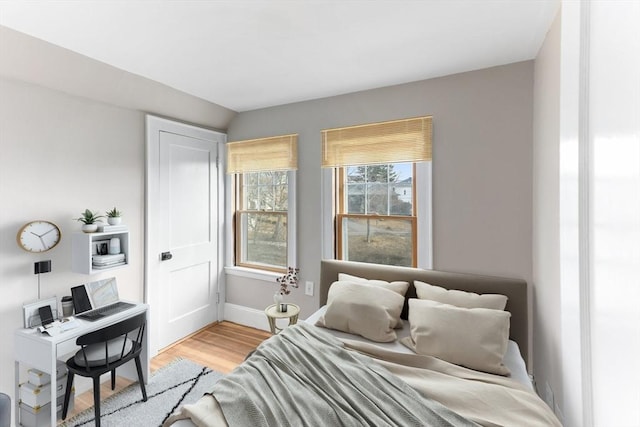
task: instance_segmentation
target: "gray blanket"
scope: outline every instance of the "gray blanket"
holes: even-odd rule
[[[376,426],[477,426],[438,403],[424,397],[404,382],[366,356],[345,350],[343,343],[320,329],[304,323],[287,328],[280,334],[264,342],[249,359],[217,383],[212,394],[218,402],[229,426],[355,426],[359,425]]]

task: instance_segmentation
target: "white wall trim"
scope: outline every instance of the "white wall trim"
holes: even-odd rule
[[[416,191],[417,225],[418,229],[417,238],[417,245],[418,249],[417,260],[417,267],[425,269],[433,269],[433,247],[432,224],[432,214],[433,210],[432,197],[432,161],[427,162],[418,162],[416,165]],[[418,189],[417,182],[421,183]]]
[[[224,320],[227,321],[247,326],[266,331],[269,331],[268,321],[263,310],[259,310],[244,306],[228,303],[224,303]]]
[[[589,427],[594,425],[593,395],[593,379],[591,349],[591,319],[592,265],[592,235],[591,212],[592,208],[591,195],[593,190],[591,181],[592,167],[592,148],[590,126],[590,31],[590,2],[581,2],[580,13],[580,45],[579,104],[578,140],[579,182],[579,253],[580,309],[582,374],[583,426]]]
[[[225,133],[222,139],[217,145],[217,160],[216,158],[217,170],[218,188],[217,192],[218,218],[217,230],[218,236],[218,250],[217,265],[218,269],[217,273],[218,281],[217,316],[217,320],[222,320],[223,316],[224,304],[226,300],[226,275],[224,269],[226,259],[225,259],[227,247],[226,246],[227,238],[226,234],[225,219],[226,196],[225,192],[226,186],[226,141],[227,137]]]
[[[334,215],[333,208],[335,195],[333,182],[334,170],[333,168],[322,168],[321,197],[321,210],[322,214],[321,223],[321,235],[322,259],[334,259]]]
[[[561,9],[560,114],[560,202],[560,248],[562,365],[563,403],[562,411],[567,425],[593,426],[592,385],[590,330],[591,311],[589,294],[591,290],[590,197],[590,163],[592,158],[590,154],[588,93],[589,89],[589,21],[588,2],[574,2],[564,0]]]
[[[298,240],[297,225],[297,170],[290,170],[287,175],[288,177],[288,207],[287,220],[288,224],[287,231],[288,235],[287,240],[287,266],[298,266],[297,255]]]
[[[152,309],[150,313],[150,327],[148,331],[150,345],[149,352],[150,357],[155,356],[159,349],[159,331],[152,326],[158,324],[159,311],[157,307],[158,296],[151,284],[158,283],[159,272],[157,267],[160,248],[158,228],[160,227],[160,221],[158,216],[160,187],[159,176],[160,176],[159,165],[160,152],[157,143],[159,132],[166,132],[180,134],[188,134],[195,138],[213,142],[220,141],[217,145],[218,150],[226,141],[226,135],[219,132],[151,115],[146,115],[145,189],[144,285],[144,301],[157,309]],[[216,230],[218,241],[217,271],[215,275],[218,280],[216,292],[220,294],[220,301],[224,300],[224,286],[223,255],[220,251],[223,246],[221,241],[223,237],[219,234],[222,229],[222,217],[218,216],[218,225]],[[221,200],[224,183],[218,180],[217,196],[218,215],[222,212]],[[218,153],[217,166],[219,180],[221,171],[219,162],[220,154]],[[216,309],[220,310],[221,305],[219,301]]]
[[[234,266],[227,266],[223,269],[227,275],[249,278],[255,280],[261,280],[273,284],[278,277],[283,275],[280,273],[263,270],[253,269],[244,267]]]

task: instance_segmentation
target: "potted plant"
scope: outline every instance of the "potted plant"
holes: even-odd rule
[[[85,210],[78,219],[77,217],[76,220],[83,223],[82,231],[86,233],[91,233],[97,231],[98,225],[96,221],[101,218],[104,218],[104,216],[98,214],[98,212],[93,212],[89,209],[85,209]]]
[[[116,225],[121,223],[122,212],[120,211],[115,207],[113,209],[106,212],[108,224],[112,225]]]

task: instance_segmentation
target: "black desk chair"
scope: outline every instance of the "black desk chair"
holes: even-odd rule
[[[66,419],[74,375],[93,378],[95,422],[96,427],[100,427],[100,375],[111,371],[111,390],[115,389],[116,368],[134,358],[144,402],[148,400],[140,361],[140,355],[142,348],[142,342],[146,325],[146,314],[142,313],[136,316],[104,328],[84,335],[77,338],[76,344],[82,347],[73,357],[67,360],[68,375],[62,415],[62,420]]]

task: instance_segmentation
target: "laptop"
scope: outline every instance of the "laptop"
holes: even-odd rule
[[[116,277],[110,278],[88,283],[71,288],[72,298],[76,317],[87,320],[93,321],[115,314],[133,307],[135,304],[124,302],[119,300]]]

